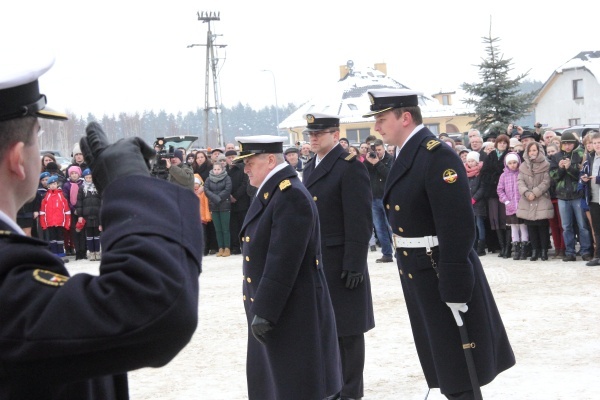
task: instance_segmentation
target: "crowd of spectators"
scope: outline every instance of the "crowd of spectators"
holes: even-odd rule
[[[574,132],[561,135],[549,130],[544,132],[537,124],[534,131],[509,124],[505,132],[488,132],[485,136],[476,129],[469,130],[463,138],[452,139],[446,134],[441,134],[440,139],[455,150],[464,163],[471,190],[473,211],[476,221],[477,239],[474,245],[479,256],[497,252],[499,257],[521,260],[548,260],[548,249],[554,249],[553,257],[574,262],[579,255],[589,265],[600,265],[600,256],[595,240],[600,233],[600,162],[595,162],[600,146],[600,134],[593,131],[581,139]],[[237,155],[236,145],[229,143],[223,148],[187,151],[180,148],[175,151],[175,158],[168,161],[169,180],[193,190],[199,196],[204,233],[204,254],[222,256],[242,253],[237,235],[256,189],[250,185],[241,165],[231,162]],[[52,154],[46,154],[41,157],[40,185],[37,197],[20,210],[18,222],[28,233],[50,241],[48,233],[40,224],[40,208],[48,189],[47,181],[51,179],[68,203],[71,216],[68,226],[63,226],[64,255],[75,255],[77,260],[100,254],[96,240],[100,234],[101,224],[93,216],[88,231],[76,227],[86,220],[82,203],[89,196],[91,176],[87,167],[77,144],[73,150],[72,164],[63,173]],[[360,144],[352,144],[345,138],[340,138],[340,145],[366,166],[370,176],[373,201],[373,233],[369,249],[375,252],[380,245],[382,256],[377,262],[393,262],[391,235],[382,200],[386,178],[396,157],[394,146],[387,146],[373,135]],[[314,155],[308,143],[299,143],[284,150],[285,159],[302,176],[303,167]]]

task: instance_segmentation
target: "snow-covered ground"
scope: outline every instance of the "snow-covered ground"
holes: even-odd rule
[[[482,388],[484,399],[513,400],[600,399],[600,391],[596,385],[600,377],[600,267],[586,267],[584,261],[564,262],[558,259],[537,262],[505,260],[492,253],[481,258],[516,356],[517,365],[498,376],[494,382]],[[245,359],[247,331],[241,295],[242,284],[241,255],[225,258],[205,257],[200,283],[199,325],[193,339],[169,365],[159,369],[142,369],[129,374],[131,399],[190,400],[231,400],[246,399]],[[366,334],[365,400],[425,399],[427,388],[414,346],[397,270],[396,263],[378,264],[374,260],[382,255],[373,251],[369,256],[376,327]],[[72,273],[98,273],[98,262],[83,260],[66,264]],[[430,400],[446,399],[434,388],[429,395]]]

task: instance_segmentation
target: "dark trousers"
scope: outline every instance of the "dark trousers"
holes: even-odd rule
[[[230,215],[230,223],[231,245],[231,251],[234,253],[241,252],[239,237],[240,230],[246,215],[247,209],[242,211],[232,211]]]
[[[592,221],[592,225],[591,229],[592,229],[597,239],[595,239],[600,241],[600,203],[590,202],[589,205],[590,213]],[[600,250],[599,252],[600,245],[597,243],[595,247],[595,251],[594,258],[600,258]]]
[[[453,400],[471,400],[475,399],[473,391],[466,391],[464,392],[457,393],[446,395],[445,395],[448,399]]]
[[[341,397],[358,398],[362,398],[364,394],[363,379],[363,374],[365,358],[365,345],[364,334],[359,335],[338,337],[342,368],[343,382],[341,393]]]
[[[539,224],[533,225],[527,225],[527,227],[532,249],[543,250],[541,249],[547,250],[549,241],[549,224],[548,220],[542,220]]]
[[[50,250],[53,254],[64,256],[64,235],[65,229],[61,226],[57,226],[55,227],[49,227],[47,228],[49,240],[49,244]]]

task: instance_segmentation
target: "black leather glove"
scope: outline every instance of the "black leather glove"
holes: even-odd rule
[[[97,122],[90,122],[86,128],[86,136],[80,140],[80,146],[86,162],[91,170],[94,183],[100,193],[112,182],[120,177],[136,175],[150,176],[149,167],[149,159],[157,153],[141,139],[137,137],[122,139],[111,145],[105,133]]]
[[[262,344],[266,344],[266,339],[265,334],[269,331],[273,329],[273,324],[267,320],[259,316],[255,315],[252,321],[251,326],[252,332],[254,337]]]
[[[345,287],[349,289],[353,289],[357,287],[359,284],[363,282],[364,278],[363,274],[359,272],[349,271],[343,271],[341,275],[341,280],[346,279],[346,282]]]

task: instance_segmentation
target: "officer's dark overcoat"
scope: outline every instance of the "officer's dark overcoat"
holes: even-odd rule
[[[372,197],[367,169],[356,157],[348,154],[340,145],[336,145],[315,169],[315,157],[305,165],[303,181],[316,203],[319,214],[321,233],[321,243],[325,273],[335,313],[338,336],[350,336],[364,333],[374,327],[374,320],[370,281],[367,263],[367,257],[372,228]],[[345,288],[345,280],[340,279],[343,270],[361,272],[365,280],[354,289]]]
[[[247,378],[249,400],[291,399],[306,400],[319,400],[339,392],[341,388],[341,370],[334,314],[323,269],[320,241],[318,212],[312,198],[291,166],[287,165],[284,169],[277,172],[264,184],[252,202],[241,230],[241,237],[243,261],[243,300],[248,322]],[[255,314],[274,323],[274,328],[266,334],[266,346],[257,341],[251,333],[250,325]]]
[[[100,276],[80,273],[70,277],[62,261],[49,251],[47,242],[15,234],[6,223],[0,221],[0,399],[129,399],[125,372],[143,367],[159,367],[170,361],[191,338],[197,324],[198,284],[202,253],[197,244],[202,235],[197,197],[188,189],[151,177],[127,177],[110,184],[103,193],[102,221],[105,229],[101,238],[103,251]]]
[[[472,350],[480,385],[490,383],[498,373],[514,365],[515,360],[507,335],[480,262],[473,248],[475,237],[474,219],[466,171],[459,157],[453,149],[438,140],[427,128],[423,128],[405,144],[393,165],[387,180],[383,201],[394,234],[406,237],[438,236],[440,245],[433,250],[433,258],[439,272],[439,279],[432,267],[432,261],[424,248],[401,248],[397,250],[398,267],[414,338],[421,364],[429,387],[438,387],[446,394],[470,390],[471,386],[458,328],[450,310],[444,302],[467,303],[469,311],[463,314],[471,341],[476,347]]]

